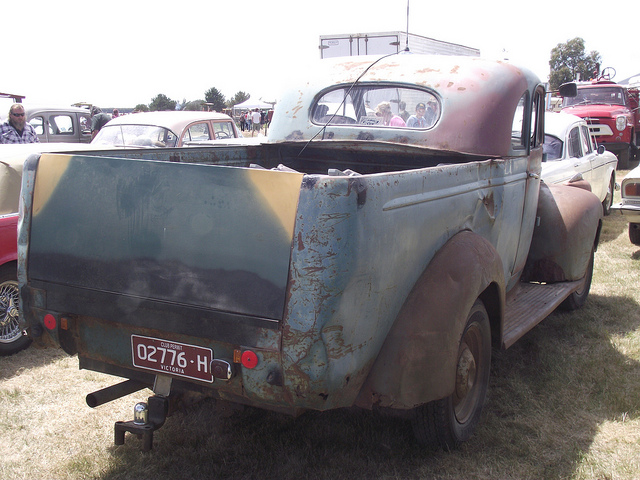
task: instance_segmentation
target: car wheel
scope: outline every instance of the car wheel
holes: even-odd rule
[[[491,332],[488,314],[482,302],[477,300],[469,313],[464,331],[459,345],[455,376],[455,390],[449,397],[431,402],[413,409],[412,424],[414,433],[419,443],[433,448],[454,449],[471,437],[479,420],[488,388],[491,357]]]
[[[19,292],[15,272],[6,268],[0,270],[0,355],[4,356],[13,354],[18,352],[29,346],[31,341],[24,333],[19,324]]]
[[[594,249],[592,249],[588,265],[582,284],[579,289],[575,291],[561,303],[560,307],[562,310],[571,311],[581,308],[585,303],[590,290],[593,275],[594,257]]]
[[[614,196],[615,188],[615,178],[612,173],[610,180],[605,198],[602,203],[603,207],[603,213],[605,217],[610,214]]]
[[[640,223],[630,223],[629,226],[629,238],[632,244],[636,245],[640,245]]]

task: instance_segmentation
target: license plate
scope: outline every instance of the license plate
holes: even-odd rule
[[[136,335],[131,335],[133,366],[162,373],[213,383],[213,377],[211,369],[211,363],[213,359],[213,349],[154,338]]]

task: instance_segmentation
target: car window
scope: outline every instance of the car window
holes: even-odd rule
[[[209,131],[209,127],[207,123],[204,122],[191,125],[185,132],[182,139],[183,143],[187,141],[191,141],[210,140],[211,138]]]
[[[29,122],[34,129],[36,134],[39,135],[43,135],[44,133],[44,118],[41,116],[37,116],[32,118]]]
[[[545,134],[545,140],[543,146],[543,153],[546,154],[546,160],[549,161],[556,160],[562,158],[563,142],[558,138],[549,134]]]
[[[231,122],[214,122],[213,125],[214,134],[216,139],[222,139],[231,138],[235,137],[235,132],[233,126]]]
[[[101,145],[127,146],[148,147],[175,147],[177,136],[171,131],[161,127],[146,125],[112,125],[106,124],[98,133],[91,143]]]
[[[69,115],[51,115],[49,118],[49,133],[55,135],[74,135],[74,129],[72,117]]]
[[[340,125],[357,124],[373,126],[396,128],[412,128],[429,129],[439,121],[441,112],[440,101],[437,96],[427,89],[409,88],[403,85],[385,85],[364,83],[354,86],[350,85],[335,88],[324,93],[312,106],[311,118],[314,123],[322,125]]]
[[[90,115],[86,115],[82,114],[80,116],[79,114],[79,119],[80,131],[83,133],[90,133],[91,121]]]
[[[583,125],[581,127],[583,139],[583,150],[586,154],[590,153],[595,149],[595,145],[593,143],[594,139],[593,138],[590,134],[588,127]]]
[[[582,144],[580,136],[580,132],[578,127],[574,127],[570,132],[568,138],[568,156],[571,158],[577,158],[583,156],[582,151]]]

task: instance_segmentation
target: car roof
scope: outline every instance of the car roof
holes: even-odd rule
[[[71,106],[38,104],[33,104],[21,103],[28,117],[28,116],[39,113],[52,112],[80,113],[90,115],[90,111],[85,108]],[[9,111],[8,108],[6,111],[0,112],[0,118],[5,122]]]
[[[581,124],[586,125],[586,121],[580,117],[563,112],[545,112],[545,134],[549,134],[557,137],[564,141],[569,130],[570,130],[577,124]]]
[[[118,117],[111,120],[108,125],[110,126],[119,125],[148,125],[165,127],[173,131],[179,135],[185,127],[193,122],[206,120],[223,121],[225,120],[232,121],[231,117],[222,113],[214,112],[190,111],[159,111],[157,112],[146,112],[124,115]]]
[[[319,129],[329,130],[335,140],[357,140],[363,128],[357,124],[322,126],[313,123],[303,112],[309,111],[324,92],[346,90],[357,84],[402,86],[429,91],[440,100],[442,116],[428,132],[406,128],[399,138],[405,144],[468,154],[502,156],[514,153],[511,136],[514,116],[523,95],[542,87],[540,80],[531,70],[509,63],[473,57],[440,55],[398,54],[393,56],[375,56],[341,57],[320,60],[283,81],[292,82],[291,91],[297,94],[282,96],[278,101],[269,133],[270,142],[288,141],[292,136],[304,142],[317,137]],[[389,129],[381,132],[379,138],[397,144],[398,129]],[[305,77],[298,80],[297,75]]]

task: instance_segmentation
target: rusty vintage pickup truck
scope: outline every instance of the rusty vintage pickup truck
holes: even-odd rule
[[[588,188],[540,183],[544,133],[544,86],[530,71],[510,64],[471,58],[400,54],[386,57],[324,60],[280,98],[267,140],[261,144],[62,155],[32,155],[24,164],[18,246],[18,271],[24,327],[35,342],[52,342],[79,358],[79,367],[127,379],[86,397],[92,407],[148,387],[154,393],[134,407],[134,419],[115,423],[115,444],[123,444],[127,433],[141,436],[143,449],[153,448],[153,433],[183,399],[199,396],[292,414],[354,406],[410,417],[418,442],[450,449],[469,439],[479,419],[488,386],[492,349],[507,348],[558,307],[577,308],[587,300],[603,208]]]

